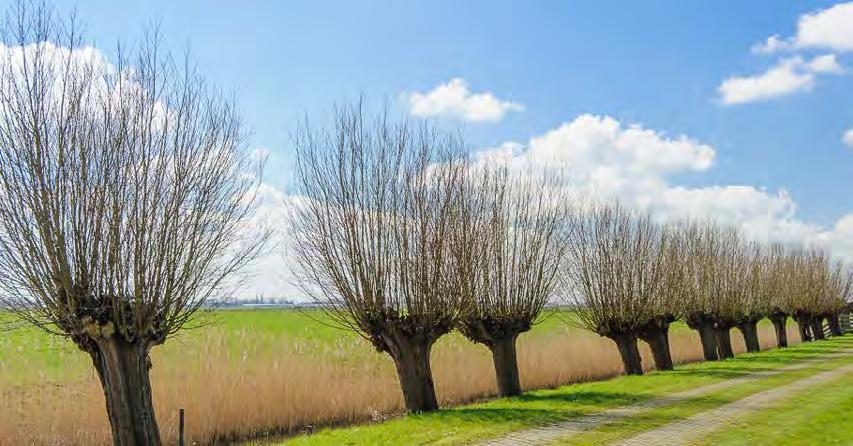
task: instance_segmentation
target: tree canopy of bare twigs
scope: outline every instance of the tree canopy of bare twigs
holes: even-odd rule
[[[763,285],[763,291],[767,299],[767,316],[774,325],[778,348],[788,347],[787,330],[787,321],[793,311],[793,302],[795,298],[792,287],[788,282],[792,274],[792,265],[785,246],[777,243],[767,247],[765,277]]]
[[[799,326],[801,340],[806,341],[824,338],[821,315],[822,307],[821,303],[829,292],[829,279],[830,261],[825,252],[816,248],[796,248],[791,250],[787,257],[788,274],[786,283],[789,289],[790,296],[791,314]]]
[[[642,374],[641,361],[637,345],[638,332],[651,320],[661,314],[655,307],[659,294],[665,289],[668,275],[666,270],[667,262],[665,257],[668,233],[664,227],[652,221],[650,215],[634,213],[617,204],[609,205],[595,205],[580,211],[570,231],[567,244],[570,254],[566,274],[571,282],[578,320],[588,329],[613,340],[618,346],[627,374]]]
[[[826,278],[827,284],[826,291],[821,300],[818,306],[817,315],[818,318],[826,319],[831,336],[839,336],[843,334],[839,318],[841,313],[846,309],[851,296],[853,296],[853,272],[847,269],[843,263],[839,262],[832,263],[827,271]]]
[[[742,237],[736,229],[721,227],[714,223],[699,223],[688,226],[688,260],[691,273],[692,298],[686,312],[686,321],[689,326],[699,332],[706,360],[712,360],[733,356],[729,330],[735,326],[748,268],[743,249]]]
[[[49,333],[67,337],[90,356],[102,382],[115,443],[125,445],[159,444],[160,438],[151,402],[148,351],[180,330],[209,297],[220,291],[226,280],[257,253],[262,240],[245,240],[242,224],[252,209],[252,194],[259,182],[261,165],[244,150],[241,120],[231,102],[212,90],[188,63],[178,63],[159,51],[156,34],[142,41],[134,55],[121,49],[113,66],[84,44],[75,22],[62,23],[45,4],[19,3],[2,23],[4,50],[0,66],[0,266],[3,273],[0,296],[3,308]]]
[[[299,191],[305,202],[293,212],[292,230],[298,265],[295,272],[304,290],[315,298],[338,323],[361,334],[379,350],[390,354],[395,361],[406,405],[412,411],[435,410],[437,405],[429,361],[430,349],[435,341],[454,327],[465,308],[454,252],[462,212],[460,205],[466,174],[467,158],[464,145],[457,135],[440,133],[426,125],[390,122],[387,110],[373,120],[364,118],[361,104],[337,110],[332,131],[312,129],[306,124],[295,137]]]
[[[763,244],[743,240],[735,246],[737,250],[733,258],[733,272],[738,272],[739,286],[740,291],[734,298],[735,304],[727,317],[742,334],[748,352],[760,352],[760,346],[757,329],[757,323],[762,319],[768,316],[772,302],[772,294],[773,289],[768,283],[770,276],[772,258]]]
[[[507,166],[488,163],[471,171],[469,180],[466,184],[464,204],[466,210],[457,250],[458,263],[461,267],[463,286],[468,309],[460,320],[459,329],[467,338],[487,346],[493,353],[499,393],[505,397],[521,393],[516,353],[517,336],[531,329],[546,305],[554,296],[560,283],[558,275],[568,249],[563,239],[570,222],[570,198],[564,191],[559,174],[547,173],[534,180],[528,170],[514,171]]]

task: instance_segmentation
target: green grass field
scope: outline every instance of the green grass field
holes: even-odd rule
[[[677,372],[565,386],[555,390],[532,391],[519,398],[466,406],[457,405],[494,395],[493,369],[487,349],[453,333],[441,338],[433,351],[433,368],[439,399],[455,408],[433,414],[395,418],[402,405],[392,361],[355,334],[332,326],[323,311],[261,310],[227,310],[207,312],[196,323],[202,327],[189,330],[152,350],[152,385],[165,436],[173,440],[177,408],[187,408],[189,436],[203,443],[223,434],[255,439],[267,432],[302,432],[306,426],[340,425],[391,417],[387,424],[358,426],[290,440],[295,444],[330,444],[421,443],[454,444],[499,436],[511,431],[568,419],[767,367],[773,367],[833,346],[833,341],[760,356],[750,362],[747,356],[732,362],[680,366]],[[0,438],[11,435],[21,444],[46,442],[26,425],[50,426],[51,439],[75,438],[76,444],[104,444],[109,435],[103,412],[102,397],[89,358],[66,340],[26,328],[0,333],[0,394],[8,396],[0,405],[10,416],[0,420]],[[530,388],[542,388],[612,376],[621,370],[613,342],[573,326],[573,313],[555,312],[519,339],[520,368]],[[590,433],[581,438],[592,444],[628,434],[671,418],[695,412],[753,390],[747,387],[704,401],[688,401],[674,413],[666,408],[646,419]],[[694,333],[682,324],[673,325],[671,340],[675,352],[695,359],[700,349]],[[770,323],[764,322],[764,341],[770,341]],[[773,379],[796,379],[794,373]]]
[[[757,371],[770,370],[846,347],[853,347],[853,336],[799,345],[788,349],[741,355],[733,360],[685,365],[673,371],[564,386],[557,389],[528,392],[522,396],[444,410],[434,413],[407,416],[379,424],[360,426],[347,429],[327,429],[313,435],[291,439],[282,443],[288,445],[421,444],[450,445],[463,444],[501,436],[513,431],[562,421],[690,388],[706,385]],[[708,440],[708,444],[827,444],[853,444],[853,430],[850,423],[853,406],[853,377],[845,377],[829,386],[815,390],[743,420],[742,429],[728,430]],[[745,382],[671,406],[651,410],[617,423],[602,426],[558,444],[605,444],[734,401],[754,393],[773,388],[819,372],[853,362],[850,356],[812,363],[805,368],[781,373],[755,381]]]
[[[319,310],[301,310],[255,309],[249,310],[225,310],[202,312],[193,323],[194,327],[185,331],[153,350],[152,357],[153,362],[178,360],[207,347],[207,336],[214,332],[228,352],[240,356],[249,344],[255,354],[268,350],[272,353],[280,350],[282,344],[290,344],[309,354],[339,356],[343,350],[350,356],[344,360],[356,360],[360,352],[372,353],[370,346],[355,333],[336,327],[326,314]],[[0,372],[5,380],[23,384],[41,381],[57,382],[71,376],[82,376],[92,367],[89,359],[70,342],[62,338],[48,335],[37,329],[25,327],[0,332]],[[573,329],[566,324],[572,317],[563,311],[559,314],[548,313],[527,336],[547,335],[556,331]],[[460,341],[462,337],[454,333],[439,341],[443,343]],[[9,316],[0,316],[0,323],[10,321]]]

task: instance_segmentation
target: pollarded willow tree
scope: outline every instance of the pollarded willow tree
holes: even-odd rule
[[[0,180],[0,304],[21,319],[52,334],[68,338],[89,355],[102,385],[115,445],[157,445],[161,442],[151,397],[149,351],[183,328],[207,299],[222,290],[226,280],[255,255],[262,244],[245,233],[242,226],[252,209],[252,195],[259,183],[261,165],[244,149],[240,118],[232,104],[210,89],[194,70],[159,53],[156,39],[143,40],[130,64],[124,51],[111,66],[93,47],[84,46],[74,22],[63,25],[47,6],[21,2],[2,24],[3,48],[0,60]]]
[[[673,370],[673,362],[669,342],[669,329],[671,324],[677,320],[683,318],[690,295],[689,278],[689,269],[685,267],[687,263],[686,254],[686,246],[687,240],[679,230],[679,226],[673,225],[664,227],[665,235],[665,241],[661,248],[664,252],[664,275],[658,292],[653,297],[649,307],[651,316],[641,324],[638,333],[638,337],[648,344],[657,370]]]
[[[734,354],[731,342],[731,329],[737,326],[742,319],[745,291],[751,273],[749,253],[740,231],[732,226],[722,230],[717,244],[712,248],[711,260],[715,265],[711,276],[710,291],[716,304],[716,310],[713,315],[718,354],[721,359],[732,358]]]
[[[545,306],[554,296],[560,281],[558,276],[567,248],[563,238],[570,220],[569,200],[561,187],[558,176],[549,174],[534,179],[526,169],[513,170],[509,166],[487,163],[472,170],[466,189],[464,228],[460,234],[464,239],[458,250],[466,302],[470,305],[459,323],[459,329],[468,339],[486,346],[492,351],[499,394],[503,396],[517,395],[521,393],[516,347],[516,341],[519,335],[530,330],[540,317]]]
[[[826,279],[827,283],[826,292],[821,301],[820,310],[818,310],[818,316],[826,320],[831,336],[840,336],[844,334],[840,323],[840,315],[846,308],[851,297],[853,297],[853,273],[846,268],[844,264],[840,262],[836,262],[827,270]]]
[[[291,228],[297,262],[295,273],[303,290],[314,298],[337,323],[360,334],[378,350],[389,354],[395,362],[406,406],[412,412],[438,409],[430,365],[430,352],[435,341],[452,329],[465,309],[455,254],[460,237],[455,231],[460,227],[464,209],[461,205],[465,182],[467,161],[463,143],[456,135],[439,133],[426,125],[390,122],[387,110],[374,120],[364,119],[361,104],[336,111],[334,128],[330,131],[303,126],[294,139],[297,157],[298,191],[305,199],[293,212]]]
[[[745,265],[740,233],[734,228],[721,227],[714,223],[692,224],[688,229],[688,256],[692,278],[690,282],[692,299],[689,304],[685,319],[689,326],[699,332],[706,361],[733,357],[730,335],[730,330],[737,325],[739,306],[742,296],[746,263]]]
[[[798,325],[801,340],[805,342],[824,338],[822,318],[820,317],[821,303],[828,291],[829,283],[827,279],[827,274],[829,270],[829,260],[827,256],[822,250],[816,248],[800,249],[792,251],[790,259],[792,265],[789,286],[795,294],[792,314]]]
[[[569,258],[565,275],[570,281],[575,309],[580,323],[586,328],[612,340],[617,344],[626,374],[643,374],[642,365],[637,342],[641,328],[660,314],[655,307],[657,297],[666,284],[666,254],[667,233],[662,226],[653,222],[648,215],[635,213],[617,205],[596,205],[580,211],[571,228],[568,235]]]
[[[757,327],[758,322],[768,315],[773,293],[775,289],[770,282],[771,277],[772,258],[766,248],[761,243],[742,241],[738,251],[735,268],[740,271],[740,290],[738,302],[732,313],[736,328],[742,333],[747,352],[760,352],[760,345]]]
[[[768,296],[768,311],[767,316],[774,326],[778,348],[788,347],[787,328],[787,322],[792,313],[793,303],[796,297],[788,281],[792,274],[792,267],[790,258],[784,246],[779,244],[769,246],[767,253],[767,264],[765,285],[765,291]]]
[[[710,223],[692,223],[682,227],[681,232],[686,239],[686,260],[683,267],[687,270],[687,278],[685,282],[689,287],[689,293],[684,314],[685,321],[689,327],[698,332],[703,349],[704,359],[708,361],[719,359],[715,327],[715,316],[719,311],[719,295],[714,292],[714,273],[719,268],[714,256],[720,235],[720,227]]]

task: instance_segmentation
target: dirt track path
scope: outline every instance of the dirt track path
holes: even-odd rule
[[[544,445],[559,439],[566,439],[597,427],[641,414],[656,408],[672,405],[684,400],[712,393],[739,384],[754,381],[786,372],[806,368],[814,363],[841,356],[853,355],[853,348],[845,350],[824,355],[768,371],[760,371],[708,385],[690,389],[669,395],[650,399],[636,404],[621,406],[598,413],[550,425],[518,431],[503,437],[482,442],[480,446],[523,446]],[[645,433],[651,435],[659,430],[661,435],[647,438],[640,435],[620,444],[640,445],[659,444],[682,444],[677,441],[670,443],[666,442],[667,435],[674,438],[682,431],[677,422]],[[770,398],[778,399],[797,390],[795,389],[783,394],[775,393]],[[853,369],[851,366],[831,371],[842,374]],[[671,426],[676,430],[666,435],[663,429]],[[697,428],[697,426],[685,426],[683,433]],[[827,372],[805,379],[813,379],[831,372]],[[800,382],[800,381],[773,390],[779,390]],[[740,400],[722,407],[730,406],[745,400]],[[689,419],[708,413],[704,412]],[[634,443],[634,438],[640,439]],[[824,379],[831,379],[834,375]]]
[[[792,382],[788,384],[752,395],[714,409],[703,412],[683,420],[677,421],[653,430],[647,431],[630,439],[617,442],[612,444],[623,446],[669,445],[683,445],[691,441],[732,424],[739,418],[766,407],[772,403],[840,377],[848,373],[853,373],[853,365],[847,365]]]

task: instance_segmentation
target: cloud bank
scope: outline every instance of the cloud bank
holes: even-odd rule
[[[812,244],[827,247],[839,258],[853,261],[853,210],[841,218],[830,228],[800,218],[796,204],[785,189],[774,191],[748,184],[724,184],[695,187],[678,184],[678,179],[687,176],[700,176],[713,168],[717,150],[710,145],[684,135],[673,136],[636,124],[626,124],[611,116],[584,114],[523,142],[509,141],[497,147],[481,150],[476,155],[477,161],[500,160],[519,168],[532,169],[534,174],[556,168],[565,170],[570,190],[596,196],[601,199],[617,199],[626,205],[648,211],[661,221],[677,221],[685,219],[713,219],[721,223],[741,227],[748,236],[760,241]],[[279,250],[260,262],[261,267],[251,288],[240,297],[252,297],[259,292],[269,296],[281,296],[284,292],[297,293],[290,285],[286,248],[284,257]],[[286,229],[286,205],[298,203],[299,197],[288,196],[274,188],[270,188],[263,194],[279,205],[266,205],[263,218],[275,220],[279,228]],[[275,292],[274,285],[284,286],[281,292]],[[296,293],[287,298],[305,299]]]

